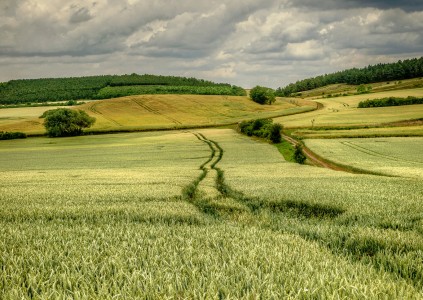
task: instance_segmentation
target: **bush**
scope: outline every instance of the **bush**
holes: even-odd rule
[[[79,110],[78,111],[65,108],[59,108],[52,110],[46,111],[41,117],[45,118],[44,125],[47,131],[47,134],[51,137],[76,136],[82,134],[82,129],[91,127],[95,122],[95,118],[89,116],[85,111]]]
[[[23,139],[27,137],[28,136],[24,133],[20,132],[5,132],[1,131],[0,134],[0,140],[20,139]]]
[[[277,123],[274,124],[273,123],[270,129],[269,138],[272,142],[273,143],[280,143],[281,141],[281,132],[282,128],[281,124]]]
[[[300,145],[296,145],[295,147],[294,158],[295,161],[300,164],[304,164],[306,160],[306,156],[304,154]]]
[[[273,124],[273,121],[270,119],[258,119],[250,121],[244,121],[239,124],[238,128],[240,132],[249,136],[256,136],[262,138],[267,139],[275,143],[279,143],[281,140],[281,135],[280,131],[282,130],[282,125],[277,123]]]
[[[271,104],[276,101],[275,100],[275,93],[273,89],[265,87],[257,86],[250,90],[250,98],[255,102],[261,104]]]

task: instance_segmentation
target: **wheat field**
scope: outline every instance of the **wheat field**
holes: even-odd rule
[[[421,254],[423,249],[421,207],[422,184],[420,179],[348,174],[285,162],[274,146],[242,136],[229,129],[205,129],[201,130],[90,136],[56,139],[38,138],[0,142],[1,181],[0,186],[0,298],[9,299],[88,299],[135,299],[228,298],[305,299],[422,298],[422,279]]]

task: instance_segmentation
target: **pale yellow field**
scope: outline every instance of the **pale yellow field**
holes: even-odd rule
[[[337,138],[360,137],[378,137],[401,136],[423,136],[423,126],[419,125],[420,126],[407,126],[371,128],[348,129],[340,130],[322,130],[302,129],[296,130],[292,135],[298,138],[314,138],[312,139],[321,138]]]
[[[265,118],[303,112],[314,109],[316,104],[306,100],[298,100],[294,102],[279,99],[272,105],[258,105],[246,97],[222,96],[176,95],[144,95],[140,96],[131,96],[114,99],[98,101],[92,101],[73,109],[81,109],[94,116],[97,120],[91,131],[112,131],[133,130],[166,129],[201,126],[232,124],[246,119]],[[46,110],[52,109],[52,107],[38,107],[34,108],[0,109],[0,131],[19,131],[31,134],[42,134],[45,130],[42,124],[44,120],[37,118]]]
[[[388,175],[407,177],[423,178],[423,137],[391,137],[389,138],[366,138],[362,139],[358,138],[351,139],[315,139],[305,140],[306,146],[319,155],[331,161],[352,167]]]
[[[406,97],[408,96],[423,97],[423,88],[402,90],[342,97],[316,100],[325,106],[319,110],[298,115],[286,116],[275,118],[275,121],[280,123],[287,127],[311,127],[314,119],[314,126],[318,127],[323,126],[345,126],[368,125],[377,125],[383,123],[394,122],[413,119],[423,118],[423,105],[412,105],[392,107],[387,107],[358,109],[357,107],[359,102],[369,99],[374,99],[388,97]]]
[[[0,131],[19,131],[27,133],[40,133],[45,131],[42,125],[43,120],[38,118],[47,110],[57,108],[59,107],[55,107],[50,106],[46,107],[30,107],[14,108],[0,109]]]

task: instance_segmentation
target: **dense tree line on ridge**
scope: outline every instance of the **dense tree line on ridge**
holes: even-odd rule
[[[289,96],[298,92],[310,90],[332,84],[337,84],[342,83],[354,85],[366,84],[370,83],[388,81],[401,80],[422,77],[423,75],[423,57],[417,58],[400,61],[393,63],[370,65],[361,69],[355,68],[346,70],[330,74],[323,75],[298,81],[282,88],[281,87],[276,90],[276,96]]]
[[[245,95],[245,91],[242,88],[223,83],[216,83],[200,79],[183,77],[129,74],[131,75],[111,75],[79,77],[14,80],[4,83],[0,83],[0,104],[10,104],[33,103],[86,99],[104,99],[117,94],[129,95],[137,86],[137,93],[142,94],[150,93],[155,94],[162,93],[166,86],[169,89],[173,88],[172,93],[193,94],[209,94],[234,95]],[[124,94],[125,90],[123,87],[135,87],[132,89],[126,89],[127,94]],[[105,88],[107,92],[101,91]]]

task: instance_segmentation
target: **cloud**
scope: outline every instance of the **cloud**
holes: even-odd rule
[[[89,10],[85,7],[83,7],[78,9],[70,16],[69,21],[71,23],[79,23],[88,21],[93,18],[92,17]]]
[[[418,0],[396,1],[398,0],[341,0],[343,1],[335,0],[292,0],[288,3],[293,7],[299,7],[310,10],[316,10],[314,9],[325,10],[352,9],[353,8],[375,8],[384,10],[387,9],[398,8],[408,12],[419,11],[423,10],[423,5],[422,1]]]
[[[0,5],[0,81],[24,77],[69,76],[102,74],[149,73],[204,77],[216,81],[225,81],[247,87],[258,84],[276,87],[307,77],[353,67],[360,67],[371,63],[386,62],[418,56],[423,52],[423,1],[305,0],[226,0],[194,1],[158,0],[154,1],[138,0],[1,0]]]

